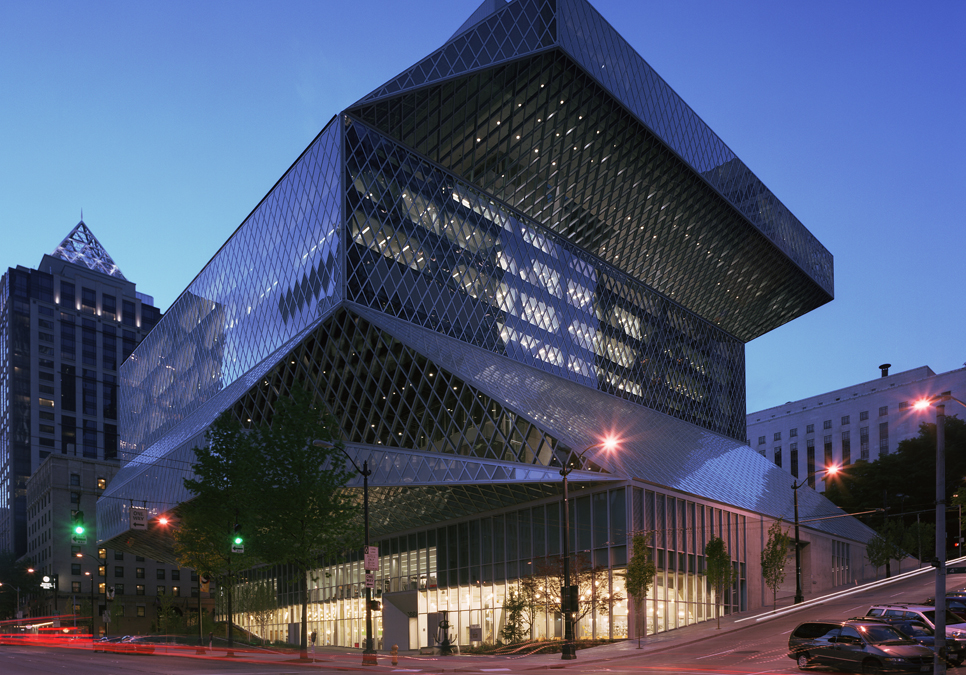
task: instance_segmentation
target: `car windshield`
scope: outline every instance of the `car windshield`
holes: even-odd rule
[[[872,626],[860,626],[859,629],[869,643],[876,644],[894,641],[909,641],[909,638],[903,635],[891,626],[883,625],[874,625]]]
[[[931,637],[933,633],[932,629],[919,622],[909,622],[898,624],[896,627],[905,634],[914,637]]]

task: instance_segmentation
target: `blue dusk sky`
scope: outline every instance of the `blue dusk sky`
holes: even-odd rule
[[[0,19],[0,268],[38,265],[82,217],[127,276],[165,311],[333,115],[443,44],[479,4],[478,0],[390,0],[90,2],[4,0]],[[753,411],[876,378],[879,363],[890,362],[894,373],[924,365],[943,373],[966,362],[964,292],[966,173],[966,50],[963,46],[966,4],[960,0],[926,2],[813,0],[806,2],[691,0],[595,0],[596,8],[835,256],[835,300],[747,345],[747,410]]]

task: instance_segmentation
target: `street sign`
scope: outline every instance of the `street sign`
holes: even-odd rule
[[[482,633],[482,627],[479,625],[469,625],[469,638],[471,642],[482,642],[483,638]]]
[[[375,586],[374,578],[374,574],[370,573],[371,572],[366,572],[365,577],[365,587],[372,590]]]
[[[52,590],[57,588],[57,582],[55,578],[46,575],[42,577],[42,581],[40,585],[42,589],[48,590]]]
[[[71,544],[76,545],[84,545],[87,543],[87,539],[86,534],[71,534]]]
[[[129,526],[131,530],[147,530],[147,509],[145,508],[132,506],[129,510],[130,516]]]
[[[244,553],[245,549],[244,544],[232,544],[231,551],[233,553]]]
[[[378,546],[370,546],[365,546],[364,565],[364,571],[378,571],[379,567],[379,551]]]

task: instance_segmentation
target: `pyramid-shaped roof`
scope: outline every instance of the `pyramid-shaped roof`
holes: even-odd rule
[[[97,271],[122,280],[126,279],[116,264],[82,219],[50,255],[54,257],[76,264],[82,265],[92,270]]]

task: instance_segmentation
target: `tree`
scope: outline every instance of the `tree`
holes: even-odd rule
[[[901,520],[895,519],[888,519],[881,530],[882,535],[886,542],[889,557],[886,563],[887,567],[887,576],[890,576],[889,567],[889,561],[893,560],[897,560],[897,573],[901,573],[901,560],[907,555],[904,549],[906,538],[906,530]]]
[[[571,582],[578,586],[578,605],[574,618],[575,623],[591,613],[607,615],[615,602],[619,602],[624,598],[618,593],[609,593],[609,572],[607,566],[592,566],[588,555],[578,553],[574,558],[571,567]],[[541,595],[535,601],[537,605],[541,605],[551,612],[561,613],[561,600],[564,596],[565,580],[563,570],[564,556],[555,556],[535,560],[533,576],[529,582],[536,589],[534,595]]]
[[[931,559],[934,550],[935,534],[935,526],[931,523],[925,523],[917,521],[904,529],[904,535],[903,548],[907,551],[915,553],[921,567],[924,555]]]
[[[877,534],[866,543],[866,556],[869,562],[876,570],[876,578],[880,567],[887,564],[891,557],[891,545],[881,536]]]
[[[234,605],[239,613],[247,615],[249,620],[249,632],[253,633],[250,623],[254,622],[259,629],[262,641],[264,645],[267,625],[271,622],[272,616],[277,608],[276,592],[269,581],[248,581],[236,585]]]
[[[500,635],[503,642],[509,644],[521,642],[526,639],[530,626],[524,627],[524,614],[528,601],[518,589],[509,589],[503,604],[504,622]]]
[[[781,517],[769,529],[769,536],[764,548],[761,553],[761,559],[762,575],[767,587],[773,591],[773,608],[777,610],[777,589],[785,580],[785,568],[790,540],[787,530],[783,530]]]
[[[290,565],[299,571],[299,589],[301,609],[300,654],[303,659],[307,658],[308,633],[307,629],[308,573],[318,566],[319,555],[331,556],[362,544],[357,502],[343,489],[353,473],[347,470],[344,447],[338,439],[338,424],[334,417],[315,402],[312,395],[301,385],[295,384],[287,396],[280,394],[274,404],[274,414],[249,431],[248,440],[258,460],[259,469],[245,485],[250,491],[247,518],[253,524],[249,540],[255,554],[262,562],[272,565]],[[314,440],[324,441],[326,446],[315,446]]]
[[[648,592],[656,574],[656,566],[651,557],[651,533],[644,534],[638,533],[632,538],[632,554],[625,572],[618,572],[624,577],[627,592],[634,601],[637,621],[638,648],[641,647],[642,622],[643,614],[642,608]]]
[[[725,542],[719,537],[714,537],[706,543],[705,551],[708,582],[715,591],[715,605],[717,621],[717,628],[720,629],[720,609],[725,589],[731,584],[734,574],[730,556],[726,548]]]
[[[222,414],[206,431],[204,445],[195,449],[194,478],[184,479],[184,486],[194,497],[178,507],[178,522],[174,532],[174,551],[180,565],[196,570],[201,575],[217,579],[219,587],[232,585],[234,574],[259,562],[248,546],[243,553],[232,553],[232,538],[239,527],[241,533],[251,529],[250,515],[253,507],[250,496],[252,482],[261,472],[259,459],[251,442],[250,434],[228,411]],[[228,617],[228,635],[231,648],[233,614],[229,594]]]

